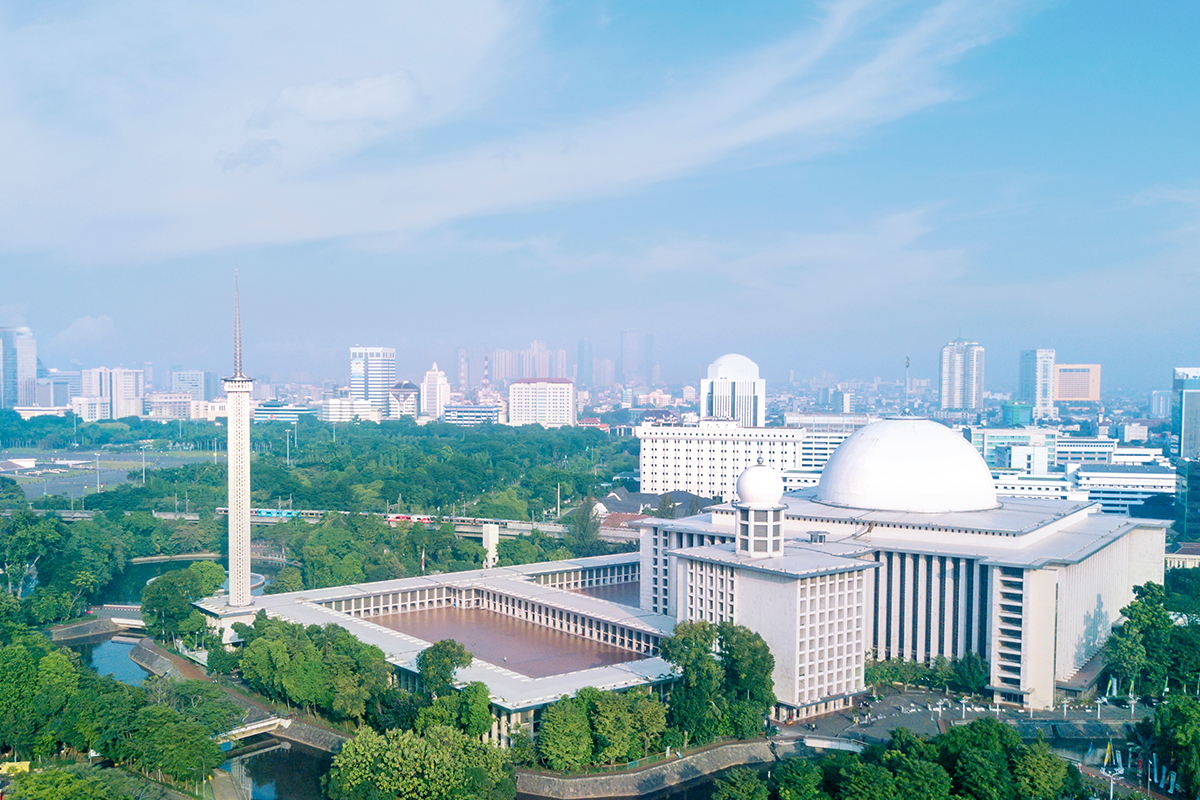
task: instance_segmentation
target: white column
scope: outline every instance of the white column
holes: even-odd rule
[[[942,578],[942,572],[943,568],[941,559],[935,555],[931,555],[929,567],[932,575],[930,594],[929,652],[931,659],[943,654],[944,644],[943,630],[945,623],[945,616],[941,609],[944,604],[944,584]],[[949,636],[947,631],[944,636]]]
[[[900,629],[900,603],[902,592],[901,566],[904,559],[900,553],[890,553],[892,573],[892,579],[890,589],[890,594],[892,603],[891,622],[891,631],[888,643],[889,657],[899,657],[902,644]]]
[[[981,593],[981,584],[983,569],[981,562],[976,561],[974,567],[972,601],[972,637],[971,648],[973,652],[981,653],[983,643],[986,639],[987,634],[980,630],[982,623],[980,610],[984,599]]]
[[[959,597],[956,612],[958,616],[958,633],[954,653],[955,657],[960,658],[966,653],[966,628],[967,610],[969,603],[966,590],[967,559],[956,559],[958,593]]]
[[[228,605],[235,607],[249,606],[252,602],[250,583],[250,422],[250,395],[252,382],[248,379],[229,379],[224,382],[228,400],[227,443],[228,471],[229,577]]]
[[[917,621],[917,631],[914,646],[913,659],[923,662],[927,660],[927,655],[933,644],[927,640],[927,629],[931,615],[926,613],[926,605],[930,596],[927,588],[928,572],[932,567],[930,555],[916,555],[917,565],[916,617]]]

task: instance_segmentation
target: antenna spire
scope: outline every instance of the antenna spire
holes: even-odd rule
[[[245,379],[242,368],[242,341],[240,311],[240,293],[238,272],[235,269],[235,305],[234,352],[235,366],[233,378],[238,379]]]

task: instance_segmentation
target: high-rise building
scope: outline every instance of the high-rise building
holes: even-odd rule
[[[1096,403],[1100,402],[1100,388],[1101,364],[1056,364],[1055,369],[1055,402],[1083,402]]]
[[[444,372],[440,370],[435,362],[430,370],[426,372],[421,387],[421,416],[436,419],[440,419],[449,400],[450,390],[449,383]]]
[[[170,392],[175,393],[185,392],[189,394],[193,400],[202,401],[211,401],[216,395],[215,387],[216,381],[212,372],[200,370],[182,370],[171,373]]]
[[[1055,415],[1055,350],[1051,349],[1024,350],[1020,354],[1018,383],[1016,401],[1029,404],[1032,408],[1032,414],[1035,419]]]
[[[235,286],[235,327],[234,374],[222,381],[228,400],[227,441],[228,463],[228,594],[227,605],[233,607],[245,607],[252,603],[250,572],[251,527],[250,522],[251,499],[250,490],[250,435],[252,379],[243,374],[239,292]]]
[[[1169,390],[1155,390],[1150,392],[1149,401],[1149,417],[1153,419],[1168,419],[1171,415],[1172,392]]]
[[[367,401],[382,414],[387,413],[391,388],[396,384],[396,352],[394,348],[356,346],[350,349],[350,399]]]
[[[508,423],[515,426],[537,424],[548,427],[574,426],[577,421],[575,384],[567,379],[520,379],[509,385]]]
[[[961,338],[950,342],[942,348],[941,367],[941,408],[945,410],[974,410],[983,407],[984,367],[984,348],[976,342]]]
[[[143,371],[121,368],[109,368],[102,367],[81,370],[81,396],[105,398],[110,401],[111,419],[119,419],[129,416],[138,416],[144,414],[144,399],[145,391]]]
[[[643,360],[642,339],[640,332],[636,330],[626,330],[621,333],[620,365],[619,366],[621,382],[627,386],[640,384],[645,382],[645,376]]]
[[[593,366],[594,386],[598,387],[611,388],[616,382],[616,366],[613,359],[593,359]]]
[[[420,388],[408,380],[396,384],[392,389],[389,405],[389,418],[394,419],[405,417],[416,418],[420,413]]]
[[[493,350],[490,356],[490,374],[489,379],[491,385],[502,387],[510,381],[519,377],[517,366],[517,354],[510,350]]]
[[[1173,372],[1173,399],[1171,412],[1172,424],[1172,455],[1187,459],[1200,459],[1200,368],[1177,368]]]
[[[765,425],[766,398],[765,380],[761,379],[757,364],[744,356],[736,354],[726,354],[709,365],[706,378],[701,380],[700,393],[700,417],[735,420],[745,427],[761,427]]]
[[[593,364],[592,346],[589,340],[583,339],[578,342],[576,377],[576,385],[581,388],[591,388],[593,384],[594,369]]]
[[[0,408],[10,408],[18,406],[32,406],[36,404],[38,372],[36,342],[30,329],[26,327],[0,328]]]
[[[572,377],[567,374],[567,353],[565,349],[556,349],[550,353],[550,362],[549,377],[559,379],[566,379]]]

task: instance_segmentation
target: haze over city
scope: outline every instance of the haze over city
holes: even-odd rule
[[[1166,388],[1172,366],[1195,361],[1187,310],[1199,302],[1200,170],[1195,147],[1198,9],[1188,3],[1097,9],[1085,3],[750,3],[721,10],[694,4],[585,3],[566,7],[466,0],[458,3],[228,7],[9,5],[0,19],[4,151],[0,264],[5,276],[0,325],[30,325],[47,365],[172,363],[219,371],[228,369],[231,278],[236,266],[242,279],[248,373],[345,380],[347,347],[374,343],[397,348],[398,373],[417,377],[434,360],[449,362],[456,348],[520,348],[537,338],[571,353],[587,337],[601,356],[616,357],[622,328],[652,333],[665,381],[692,381],[721,352],[746,352],[772,381],[830,371],[840,377],[900,378],[909,353],[915,377],[937,377],[939,347],[960,333],[988,347],[988,389],[1013,390],[1019,349],[1051,346],[1065,362],[1104,362],[1106,388]]]

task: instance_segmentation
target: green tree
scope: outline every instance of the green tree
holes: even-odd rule
[[[775,662],[768,646],[760,634],[730,622],[723,622],[718,625],[719,658],[724,672],[724,692],[727,698],[750,702],[762,715],[777,703],[773,687],[773,673]]]
[[[828,800],[828,795],[821,789],[822,771],[809,761],[801,758],[789,758],[780,763],[774,773],[775,790],[780,800]]]
[[[636,743],[640,745],[641,757],[648,755],[652,747],[656,746],[666,728],[666,708],[659,700],[644,692],[635,691],[630,692],[630,707],[629,711],[631,728]]]
[[[200,575],[190,569],[181,569],[168,572],[146,585],[142,594],[142,617],[149,630],[164,638],[176,638],[180,635],[179,626],[193,611],[192,602],[204,596]]]
[[[952,784],[950,776],[942,766],[937,763],[892,750],[888,755],[894,757],[885,759],[885,764],[894,773],[896,796],[905,800],[947,800],[951,795]]]
[[[417,665],[422,682],[426,690],[436,697],[450,690],[457,669],[469,667],[472,662],[472,654],[460,643],[449,638],[435,643],[418,655]]]
[[[565,696],[544,710],[538,735],[535,741],[541,760],[551,769],[557,771],[572,771],[590,763],[593,755],[593,740],[586,710],[578,700]]]
[[[978,653],[968,652],[963,658],[955,661],[952,666],[953,676],[951,687],[956,691],[968,694],[981,694],[985,689],[989,680],[989,671],[987,663]]]
[[[1157,743],[1169,756],[1183,784],[1184,796],[1193,797],[1200,791],[1200,702],[1189,696],[1173,695],[1155,708],[1153,731]]]
[[[1051,753],[1049,746],[1042,739],[1040,733],[1037,741],[1015,754],[1012,760],[1012,774],[1016,783],[1017,795],[1024,800],[1055,800],[1061,795],[1067,774],[1067,763]]]
[[[635,750],[634,730],[629,711],[629,700],[625,695],[614,692],[603,692],[597,698],[590,719],[594,744],[595,760],[600,763],[611,764],[626,758],[630,752]]]
[[[977,750],[971,749],[963,752],[958,757],[953,782],[957,793],[974,800],[1012,800],[1016,795],[1007,760],[1002,752],[991,750]]]
[[[589,496],[567,517],[567,528],[564,534],[564,543],[576,556],[585,557],[603,554],[608,551],[606,545],[599,537],[599,533],[601,520],[597,512],[595,499]]]
[[[712,800],[769,800],[769,791],[767,785],[753,770],[746,768],[736,768],[730,770],[721,777],[715,780]]]
[[[718,732],[723,711],[723,698],[720,693],[725,673],[713,655],[718,628],[704,621],[688,621],[677,625],[672,636],[660,642],[660,655],[680,670],[682,678],[674,685],[668,712],[668,721],[674,726],[687,733],[691,743],[701,744],[712,740]]]
[[[468,737],[480,737],[491,729],[493,722],[488,688],[484,683],[476,681],[468,684],[460,691],[460,699],[458,724],[460,728]]]
[[[304,587],[302,572],[294,566],[287,566],[279,571],[275,578],[264,590],[264,594],[276,594],[302,591]]]
[[[882,766],[855,761],[841,770],[841,781],[839,800],[889,800],[897,796],[895,781],[891,773]]]
[[[219,589],[223,586],[227,578],[226,569],[214,561],[201,560],[189,565],[188,569],[196,574],[200,581],[200,591],[202,597],[212,596]]]

